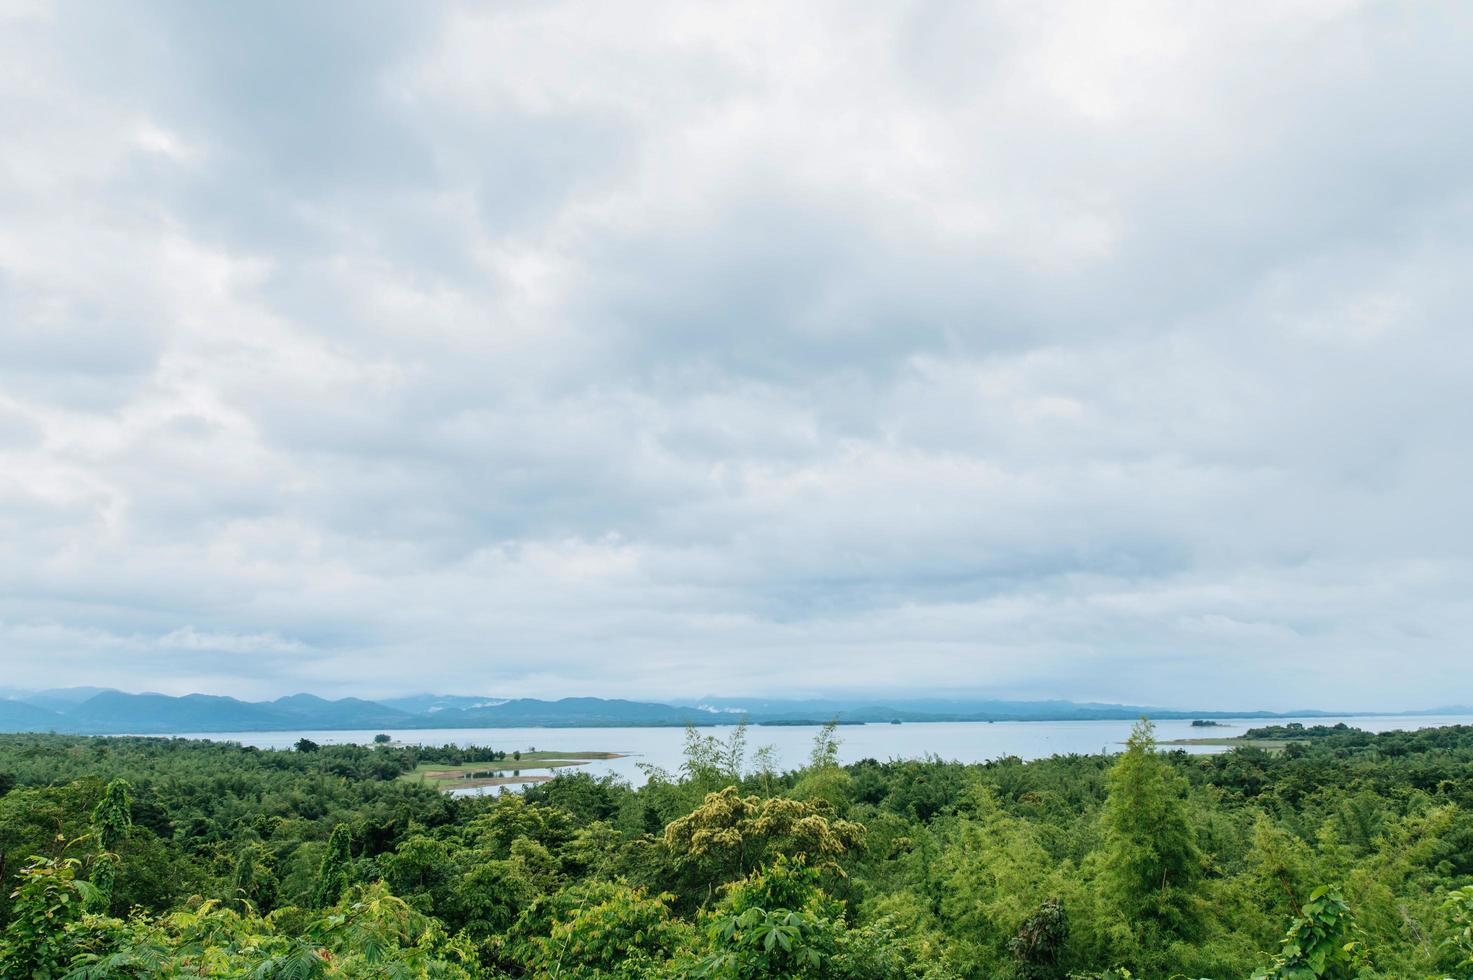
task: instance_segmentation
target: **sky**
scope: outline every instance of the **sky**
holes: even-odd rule
[[[1405,709],[1472,702],[1473,260],[1473,5],[1290,0],[1260,3],[644,2],[109,4],[0,0],[0,674],[9,686],[99,685],[181,694],[383,696],[427,690],[500,696],[967,695],[1113,701],[1195,708]]]

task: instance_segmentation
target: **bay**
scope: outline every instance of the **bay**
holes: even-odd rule
[[[1013,755],[1027,761],[1059,754],[1112,753],[1118,751],[1134,723],[1130,720],[1090,720],[1086,721],[967,722],[843,725],[837,729],[840,761],[934,758],[976,764]],[[399,744],[485,746],[506,751],[604,751],[621,753],[621,758],[592,761],[577,769],[598,777],[611,773],[637,786],[646,780],[641,763],[676,773],[683,761],[684,729],[673,727],[541,728],[238,732],[179,735],[273,749],[289,748],[304,737],[320,744],[370,744],[380,732]],[[1291,723],[1332,725],[1340,722],[1372,732],[1473,723],[1473,715],[1424,716],[1354,716],[1259,719],[1218,719],[1220,727],[1193,727],[1187,718],[1156,722],[1157,740],[1231,737],[1262,725]],[[747,733],[748,759],[761,746],[772,746],[779,769],[794,769],[806,763],[818,726],[752,726]],[[734,726],[701,727],[700,733],[726,740]],[[1187,753],[1204,754],[1227,751],[1223,746],[1181,746]],[[547,774],[551,771],[530,764],[521,775]],[[495,794],[496,789],[456,791]]]

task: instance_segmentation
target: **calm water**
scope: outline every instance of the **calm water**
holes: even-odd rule
[[[840,760],[847,763],[869,757],[882,760],[933,757],[963,762],[981,762],[1011,755],[1030,760],[1057,754],[1115,752],[1129,733],[1132,721],[1098,721],[918,723],[840,726]],[[509,752],[519,750],[606,751],[625,753],[626,758],[594,761],[580,768],[598,777],[611,772],[636,785],[645,781],[639,763],[651,764],[673,772],[681,765],[685,731],[680,728],[508,728],[504,729],[431,729],[386,731],[396,742],[427,745],[489,746]],[[1223,728],[1192,728],[1189,719],[1156,722],[1159,740],[1198,737],[1230,737],[1256,726],[1299,721],[1307,725],[1342,722],[1369,731],[1407,730],[1457,724],[1473,724],[1473,716],[1390,716],[1221,721]],[[805,763],[818,727],[800,726],[754,726],[748,729],[748,754],[765,745],[774,746],[780,769],[795,768]],[[295,731],[283,732],[205,733],[183,736],[233,742],[264,748],[286,748],[303,736],[321,744],[370,743],[378,731]],[[701,728],[701,734],[726,739],[732,727]],[[1186,751],[1202,754],[1223,751],[1221,747],[1189,746]],[[546,772],[530,766],[522,774]]]

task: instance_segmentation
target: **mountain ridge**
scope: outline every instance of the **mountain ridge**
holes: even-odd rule
[[[915,722],[1128,720],[1145,714],[1157,719],[1254,719],[1456,714],[1473,713],[1473,709],[1457,707],[1398,712],[1337,712],[1309,709],[1290,711],[1199,711],[1056,699],[1029,701],[980,698],[830,698],[784,699],[717,696],[669,703],[579,696],[555,699],[423,694],[377,701],[351,697],[334,700],[303,692],[266,701],[247,701],[223,695],[132,693],[96,687],[28,692],[7,689],[0,701],[0,732],[52,731],[76,734],[137,734],[142,735],[309,730],[315,731],[515,728],[520,727],[653,727],[731,724],[744,719],[755,725],[791,724]]]

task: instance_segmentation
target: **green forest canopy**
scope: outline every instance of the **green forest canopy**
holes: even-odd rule
[[[823,733],[806,768],[778,774],[761,751],[747,755],[744,729],[726,741],[688,731],[685,766],[638,787],[577,772],[502,798],[453,798],[397,778],[422,763],[456,764],[494,759],[495,748],[339,746],[277,751],[182,739],[0,735],[0,978],[250,977],[871,978],[1259,977],[1473,977],[1473,727],[1376,734],[1332,729],[1274,754],[1246,747],[1210,757],[1159,751],[1144,721],[1121,753],[967,765],[931,760],[838,764],[834,729]]]

